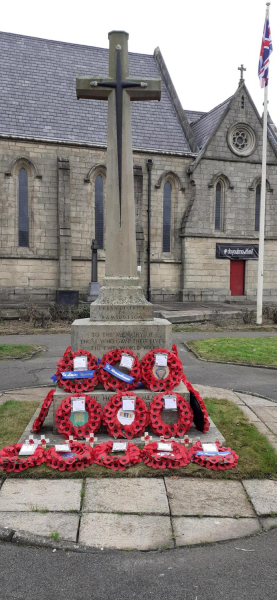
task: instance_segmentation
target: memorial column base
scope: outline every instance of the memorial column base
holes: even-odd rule
[[[71,329],[71,343],[72,351],[76,351],[80,349],[86,350],[100,358],[107,352],[115,348],[127,348],[135,352],[140,359],[148,352],[156,348],[166,348],[170,350],[172,345],[172,324],[165,319],[156,318],[148,321],[141,321],[137,320],[129,321],[92,321],[88,318],[84,319],[78,319],[73,322]]]

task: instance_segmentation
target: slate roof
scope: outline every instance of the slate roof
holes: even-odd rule
[[[188,110],[184,110],[185,115],[187,119],[190,124],[194,123],[199,120],[199,118],[208,113],[205,113],[207,112]]]
[[[0,134],[56,141],[82,143],[94,146],[106,146],[107,102],[92,100],[77,100],[75,89],[76,76],[97,75],[108,74],[108,49],[99,48],[54,41],[7,33],[0,33]],[[133,149],[174,153],[191,153],[190,148],[164,82],[162,80],[162,98],[160,102],[132,102]],[[130,75],[162,77],[154,56],[129,53]]]
[[[191,126],[196,139],[196,141],[200,149],[204,147],[204,146],[215,130],[223,114],[227,108],[233,96],[232,96],[216,107],[209,112],[203,115],[196,123]]]

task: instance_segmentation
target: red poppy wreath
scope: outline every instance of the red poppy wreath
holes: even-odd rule
[[[54,395],[55,389],[52,389],[47,395],[43,402],[38,416],[35,420],[32,427],[32,431],[37,433],[38,432],[39,432],[42,426],[47,415],[51,404],[52,404]]]
[[[133,351],[123,348],[125,349],[115,349],[110,351],[105,354],[99,364],[99,378],[106,390],[128,391],[136,388],[140,382],[141,373],[139,359]]]
[[[133,437],[137,437],[143,434],[148,423],[148,411],[145,402],[133,392],[128,392],[128,397],[125,393],[121,392],[111,397],[110,401],[105,406],[103,410],[103,423],[107,428],[109,435],[115,438],[125,438],[132,439]],[[127,408],[125,402],[131,402]],[[132,409],[132,401],[135,401]]]
[[[127,447],[123,455],[112,453],[113,443],[115,443],[111,441],[107,441],[109,442],[99,444],[95,449],[94,458],[94,462],[99,465],[104,466],[111,469],[115,471],[120,470],[122,471],[142,461],[140,449],[136,445],[129,442],[125,442]]]
[[[0,450],[0,469],[4,470],[7,472],[16,472],[20,473],[30,467],[38,466],[45,462],[45,454],[44,450],[41,446],[37,446],[33,454],[29,456],[18,456],[23,444],[20,443],[9,446],[7,446]]]
[[[150,404],[149,415],[150,419],[149,420],[152,431],[159,436],[166,438],[175,437],[173,436],[181,437],[190,429],[193,419],[193,412],[188,402],[181,395],[176,393],[171,395],[171,398],[175,399],[177,411],[178,411],[178,422],[171,424],[167,423],[163,420],[161,415],[166,403],[163,392],[155,396]]]
[[[94,355],[87,351],[79,349],[75,352],[71,352],[71,347],[68,347],[63,356],[57,363],[56,376],[58,386],[63,388],[68,393],[80,392],[81,393],[91,391],[95,388],[98,382],[97,359]],[[79,359],[83,357],[84,366],[76,367],[76,359]]]
[[[204,444],[204,449],[201,442],[197,441],[189,450],[189,454],[191,458],[191,462],[195,463],[199,465],[215,471],[220,470],[224,470],[232,468],[236,466],[238,461],[239,456],[230,448],[221,446],[219,442],[215,442],[215,444]],[[217,448],[217,452],[212,450],[211,446],[215,446]]]
[[[170,441],[171,450],[163,450],[162,447],[164,445],[160,442],[153,442],[145,445],[145,446],[141,452],[143,461],[146,465],[155,469],[161,469],[182,467],[187,465],[190,461],[190,457],[188,452],[185,447],[181,444],[174,441]],[[161,443],[161,449],[158,447]]]
[[[74,399],[80,399],[79,394],[71,394],[62,400],[56,412],[55,418],[57,430],[63,437],[68,439],[70,435],[73,435],[76,439],[89,437],[89,434],[97,432],[100,428],[102,415],[101,410],[101,405],[96,400],[96,399],[88,395],[84,395],[81,397],[85,399],[85,410],[80,412],[78,410],[74,415],[73,404]]]
[[[149,389],[153,391],[170,391],[180,383],[183,373],[182,363],[177,354],[176,347],[172,347],[174,351],[169,351],[163,348],[157,348],[149,352],[142,358],[141,365],[141,376],[143,384]]]
[[[93,461],[94,451],[90,446],[80,442],[73,440],[68,442],[70,447],[70,451],[60,452],[56,451],[55,447],[49,448],[46,453],[46,464],[50,467],[57,470],[62,471],[71,471],[80,470],[91,465]]]
[[[193,419],[196,429],[204,433],[208,432],[210,426],[209,422],[208,413],[204,402],[198,391],[194,389],[192,385],[186,378],[183,374],[182,380],[190,394],[190,403],[193,413]]]

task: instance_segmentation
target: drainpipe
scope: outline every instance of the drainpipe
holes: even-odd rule
[[[151,174],[153,163],[153,159],[146,159],[146,163],[148,174],[148,207],[147,209],[148,217],[147,250],[147,298],[150,303],[151,301],[151,274],[150,267],[151,245]]]

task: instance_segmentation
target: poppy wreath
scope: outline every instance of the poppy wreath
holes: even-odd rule
[[[192,462],[207,468],[215,471],[220,470],[224,470],[232,468],[236,466],[238,461],[239,456],[230,448],[221,446],[219,442],[214,442],[221,454],[210,456],[205,455],[200,441],[198,441],[189,449],[189,454]]]
[[[55,418],[57,430],[64,438],[68,438],[72,434],[76,439],[89,437],[89,434],[97,432],[100,428],[102,415],[101,410],[101,405],[96,400],[96,399],[88,395],[85,395],[85,408],[88,414],[88,422],[76,427],[70,420],[72,405],[72,399],[79,396],[79,394],[71,394],[62,400],[56,412]]]
[[[94,462],[94,450],[89,445],[74,440],[68,442],[70,447],[70,452],[61,453],[56,451],[54,446],[50,448],[46,451],[45,460],[47,465],[52,468],[61,471],[71,471],[80,470],[89,466]]]
[[[135,353],[129,349],[123,348],[125,349],[114,349],[104,354],[98,366],[99,370],[99,378],[105,389],[108,390],[126,391],[135,389],[140,382],[141,372],[139,360]],[[128,354],[134,359],[132,368],[127,373],[121,373],[122,377],[127,379],[125,380],[116,376],[114,368],[112,372],[106,371],[105,366],[115,367],[115,365],[121,361],[122,354]],[[127,381],[128,377],[132,379],[132,381]]]
[[[148,410],[144,401],[133,392],[129,392],[128,396],[135,398],[135,417],[132,423],[124,425],[119,422],[117,415],[123,404],[122,398],[126,393],[121,392],[111,397],[109,402],[105,406],[103,410],[103,423],[107,428],[109,435],[115,438],[125,438],[132,439],[133,437],[137,437],[143,434],[147,425],[148,425],[149,419]]]
[[[176,346],[173,346],[173,352],[163,348],[157,348],[149,352],[142,358],[141,365],[141,373],[142,381],[147,388],[153,391],[170,391],[180,383],[183,373],[182,363],[177,354]],[[155,359],[155,355],[160,353],[163,354],[167,354],[167,375],[163,378],[159,379],[159,370],[161,371],[165,369],[165,367],[156,368],[156,374],[154,373]]]
[[[108,442],[99,444],[94,451],[94,462],[100,465],[111,469],[115,471],[120,470],[122,471],[142,461],[141,452],[138,447],[134,444],[127,442],[127,451],[124,451],[124,455],[117,455],[116,453],[112,453],[113,441],[108,441]]]
[[[43,402],[38,416],[35,420],[32,427],[32,431],[36,433],[39,432],[42,426],[47,415],[51,404],[52,404],[54,395],[55,389],[52,389],[47,395]]]
[[[41,446],[37,446],[37,447],[33,455],[27,456],[19,456],[19,452],[21,449],[22,445],[21,443],[7,446],[0,450],[0,469],[4,470],[7,472],[16,472],[20,473],[30,467],[38,466],[45,462],[45,451]]]
[[[207,410],[204,402],[198,391],[194,389],[191,383],[186,379],[185,375],[183,375],[182,380],[190,394],[190,403],[193,413],[193,419],[196,429],[204,433],[208,432],[210,427],[209,419]]]
[[[158,456],[163,451],[158,450],[158,442],[153,442],[145,445],[145,446],[141,452],[143,461],[146,465],[155,469],[161,469],[182,467],[187,465],[190,461],[190,456],[186,448],[181,444],[175,441],[171,441],[172,446],[172,450],[169,456]]]
[[[71,393],[77,392],[81,393],[91,391],[95,388],[98,382],[97,358],[89,352],[81,349],[74,352],[71,351],[71,347],[68,347],[65,352],[62,358],[57,362],[56,375],[58,386],[63,388],[66,392]],[[66,379],[62,378],[62,372],[73,371],[74,358],[79,356],[87,356],[87,370],[95,371],[92,377],[87,377],[83,379],[72,378]]]
[[[176,397],[177,409],[179,417],[177,423],[169,424],[162,420],[161,414],[165,404],[164,397],[163,399],[164,394],[160,393],[153,398],[149,408],[149,421],[152,431],[159,436],[166,438],[175,437],[173,436],[182,437],[190,428],[193,421],[193,412],[188,402],[179,394],[174,394]]]

